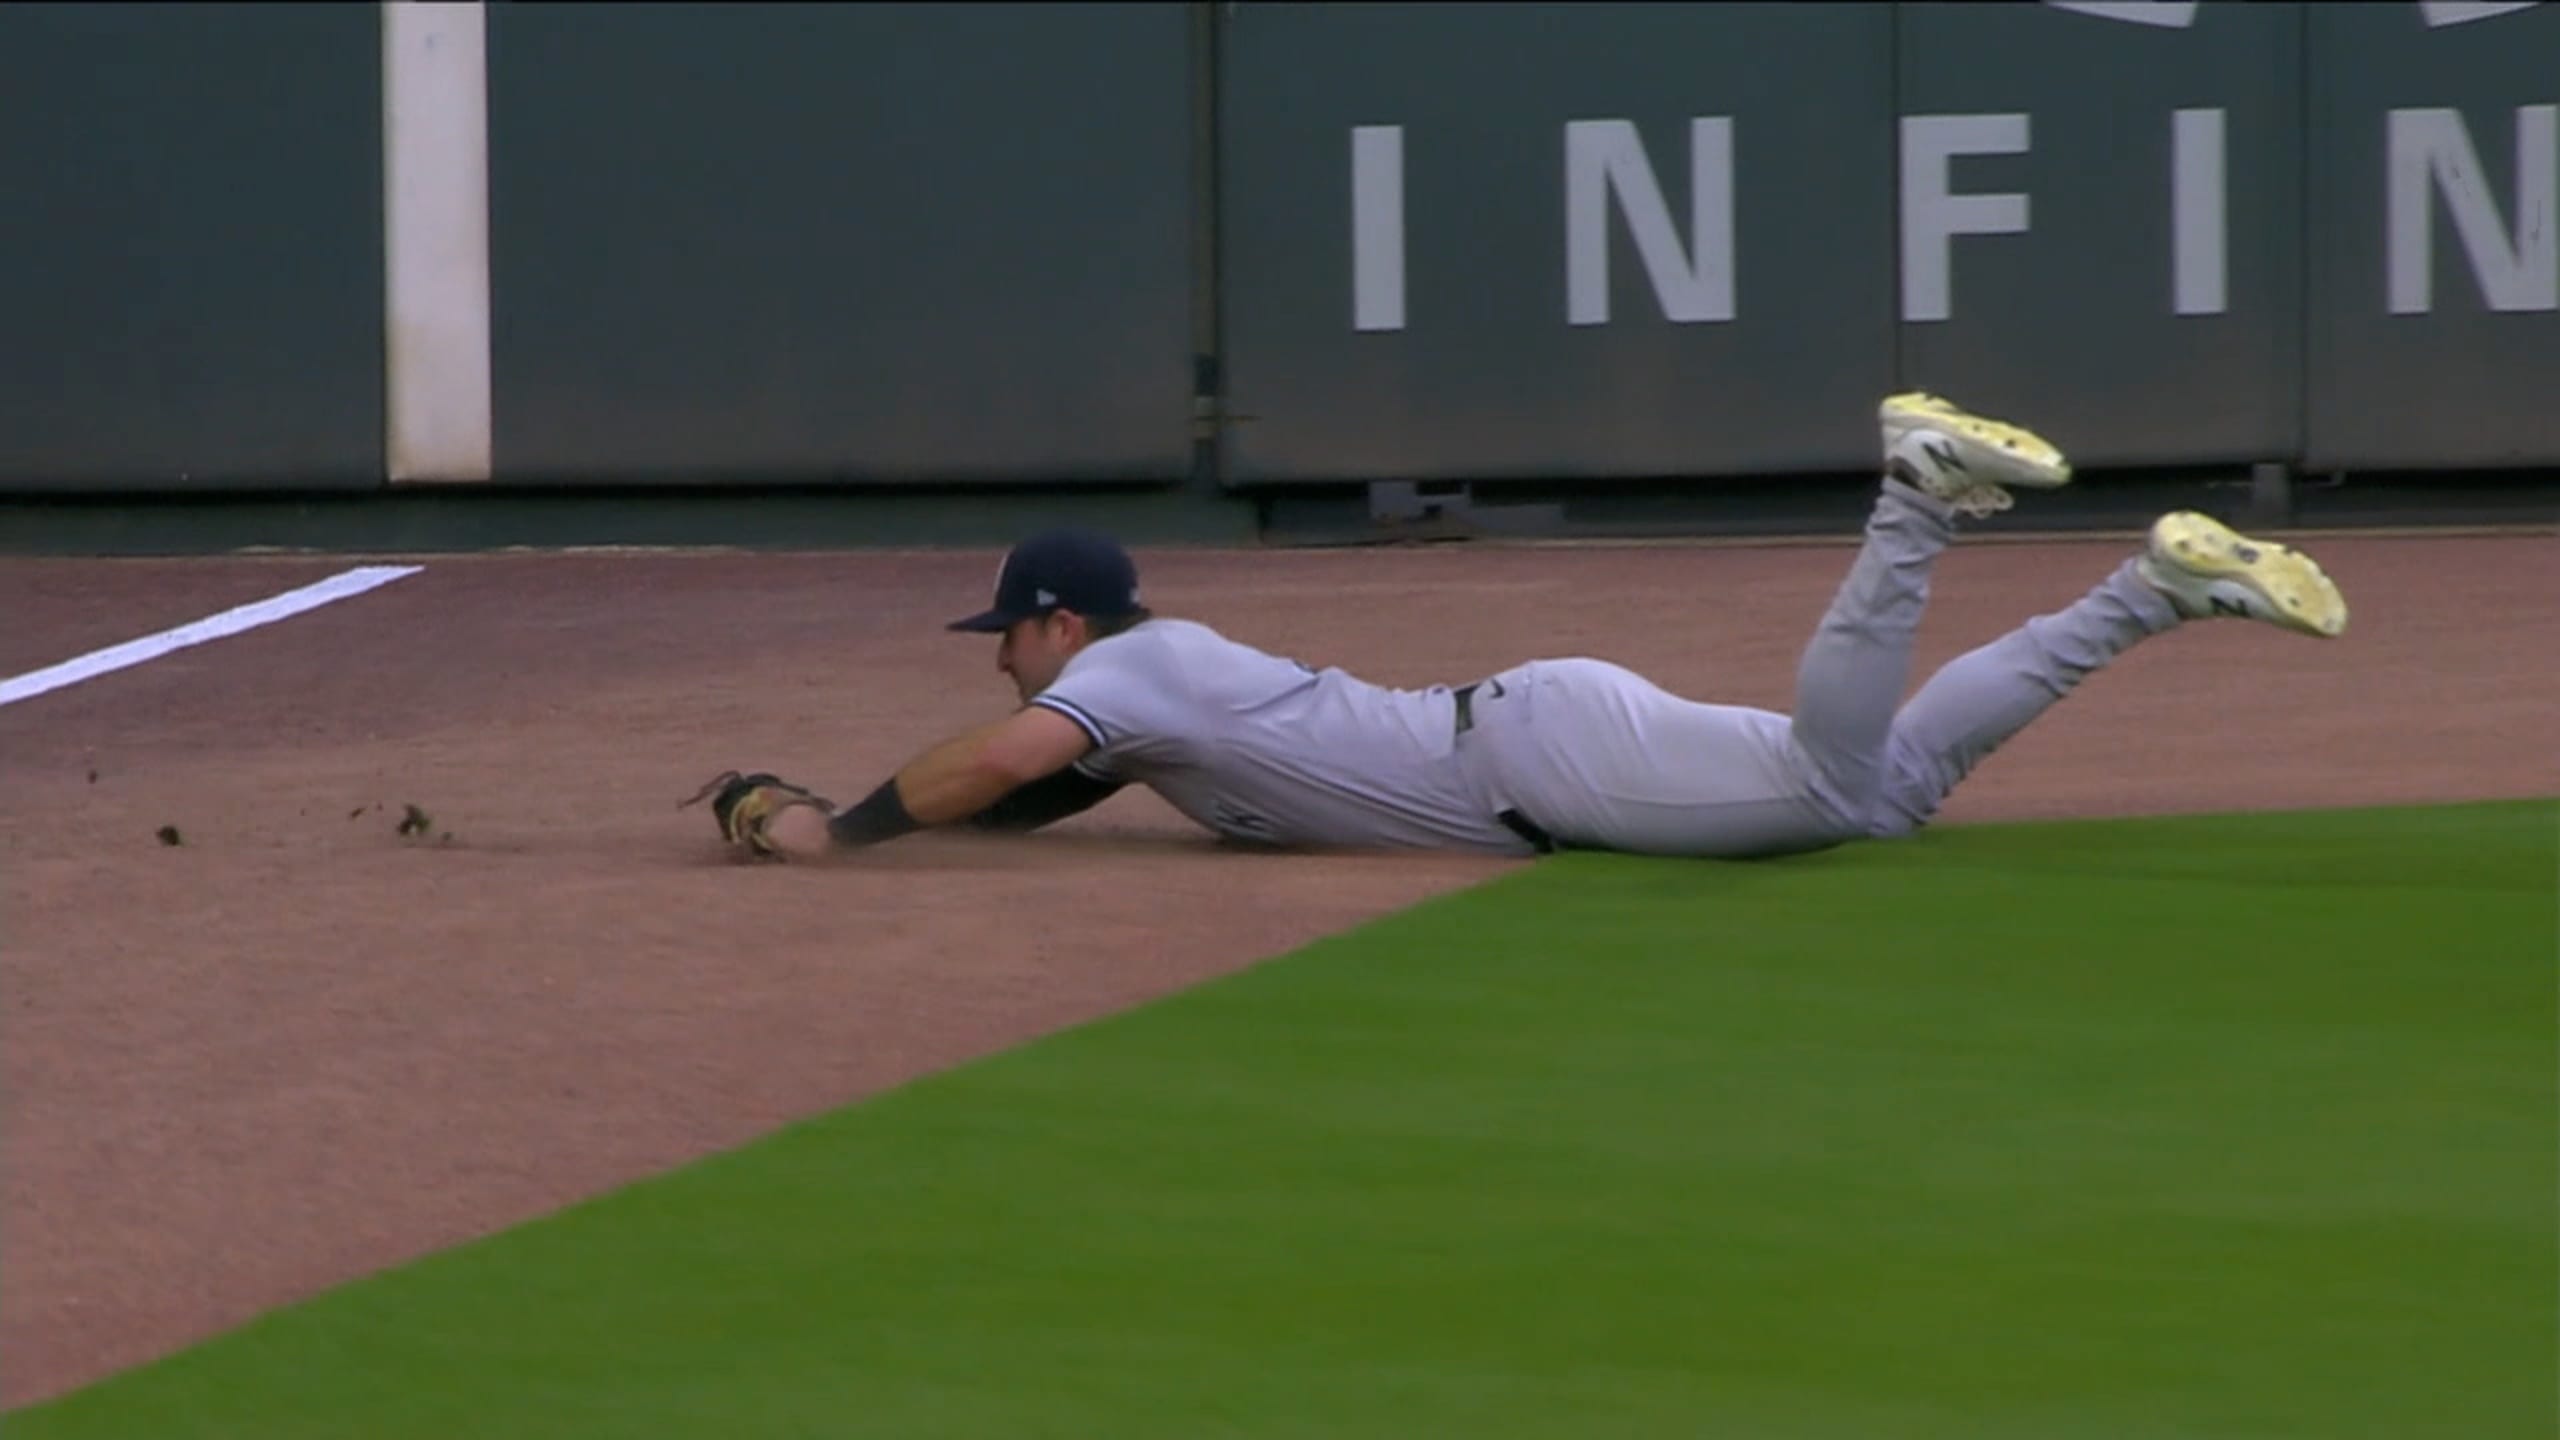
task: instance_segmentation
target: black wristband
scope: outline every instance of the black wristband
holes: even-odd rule
[[[858,804],[831,817],[828,826],[830,834],[837,843],[850,847],[867,846],[896,838],[922,828],[906,808],[893,779],[882,784]]]

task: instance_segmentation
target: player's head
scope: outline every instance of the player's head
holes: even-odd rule
[[[997,662],[1026,701],[1050,686],[1070,658],[1087,645],[1147,618],[1133,561],[1115,539],[1091,530],[1063,526],[1028,537],[1010,550],[997,576],[993,606],[947,626],[953,631],[1002,635]]]

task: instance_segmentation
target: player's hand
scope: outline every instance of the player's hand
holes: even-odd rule
[[[829,824],[830,813],[811,804],[793,804],[771,813],[761,829],[762,843],[768,853],[796,860],[811,860],[828,854],[835,848]]]
[[[807,858],[825,852],[829,842],[827,822],[835,812],[834,804],[812,791],[763,771],[744,775],[732,770],[716,776],[679,805],[679,809],[708,799],[724,840],[737,853],[749,859]]]

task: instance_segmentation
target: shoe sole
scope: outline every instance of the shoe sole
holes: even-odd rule
[[[2072,479],[2072,469],[2060,449],[2028,429],[1968,413],[1938,397],[1917,394],[1889,397],[1880,407],[1880,420],[1896,436],[1923,428],[1945,434],[1965,445],[1989,453],[1999,473],[1991,477],[1995,483],[2040,489],[2061,488]]]
[[[2153,527],[2150,546],[2156,559],[2188,575],[2240,584],[2263,601],[2271,613],[2250,615],[2321,639],[2335,637],[2344,632],[2348,616],[2344,595],[2313,559],[2290,547],[2245,536],[2200,513],[2180,512],[2162,517]]]

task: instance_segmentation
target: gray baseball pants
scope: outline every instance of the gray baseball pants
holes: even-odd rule
[[[2130,558],[2080,600],[1947,663],[1903,703],[1933,561],[1955,536],[1953,511],[1927,494],[1888,478],[1881,488],[1856,559],[1801,658],[1794,714],[1684,700],[1620,665],[1589,658],[1534,661],[1492,677],[1475,697],[1474,765],[1478,782],[1498,805],[1516,809],[1566,846],[1653,854],[1737,858],[1813,851],[1854,839],[1905,835],[1926,823],[1952,788],[2001,744],[2129,646],[2181,623],[2167,599],[2137,576]]]

